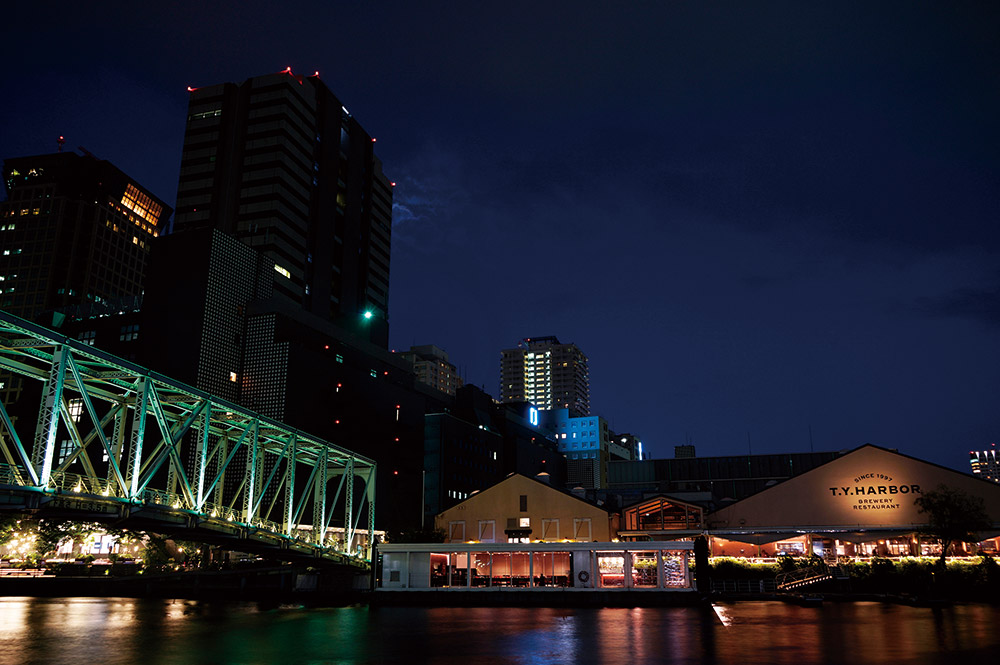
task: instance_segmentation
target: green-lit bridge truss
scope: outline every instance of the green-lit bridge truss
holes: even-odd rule
[[[0,403],[0,495],[0,509],[28,508],[43,514],[64,513],[148,530],[171,529],[194,540],[231,542],[230,549],[253,552],[270,548],[339,563],[365,565],[370,558],[373,532],[376,466],[374,461],[94,348],[0,311],[0,371],[43,382],[32,441],[17,435],[6,405]],[[367,510],[367,524],[361,525],[363,511]]]

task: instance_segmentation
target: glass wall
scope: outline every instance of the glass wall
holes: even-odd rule
[[[511,572],[511,552],[494,552],[492,555],[492,577],[490,586],[510,586]]]
[[[611,587],[623,587],[625,583],[625,576],[624,572],[625,560],[623,552],[598,552],[597,559],[599,579],[599,586],[604,588]]]
[[[690,577],[687,564],[690,543],[646,542],[634,550],[627,544],[600,543],[595,545],[616,549],[599,550],[569,542],[555,546],[566,550],[555,549],[554,544],[538,544],[546,550],[519,549],[493,544],[484,546],[498,549],[476,551],[461,544],[446,546],[450,551],[435,551],[425,545],[423,551],[401,551],[402,544],[382,551],[383,571],[380,587],[394,589],[416,589],[425,588],[448,589],[560,589],[567,588],[656,590],[661,589],[690,589]]]
[[[571,575],[570,552],[535,552],[534,557],[534,564],[535,586],[544,587],[566,587],[570,586]]]
[[[511,559],[511,578],[510,582],[511,586],[520,587],[526,587],[530,586],[531,580],[531,558],[529,552],[513,552]]]
[[[450,554],[450,586],[457,587],[466,587],[468,579],[468,554],[464,552]]]
[[[430,553],[430,587],[441,587],[448,586],[449,576],[449,555],[442,553]]]
[[[664,588],[686,588],[689,586],[687,566],[687,559],[685,552],[673,551],[662,551],[662,579]]]
[[[487,552],[471,552],[471,558],[472,562],[470,571],[471,575],[471,586],[476,587],[482,587],[489,586],[491,570],[490,561],[490,554]]]
[[[637,588],[655,588],[658,586],[657,581],[657,557],[655,551],[631,552],[632,560],[631,564],[632,587]]]
[[[530,587],[530,555],[526,552],[492,552],[492,565],[488,586],[519,587]],[[484,557],[489,557],[491,553],[483,553]]]
[[[687,529],[700,529],[702,522],[702,511],[699,507],[686,504],[671,502],[661,497],[657,497],[628,508],[623,511],[625,531],[657,531]]]

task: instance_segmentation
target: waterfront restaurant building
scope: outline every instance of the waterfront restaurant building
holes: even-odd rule
[[[692,542],[629,543],[619,542],[568,542],[558,542],[378,544],[378,551],[383,559],[379,590],[517,590],[650,590],[693,591],[689,560],[693,546]]]
[[[379,544],[383,559],[381,589],[626,589],[691,590],[689,563],[695,536],[708,536],[711,556],[772,557],[782,554],[825,557],[930,556],[941,554],[937,539],[924,535],[928,519],[914,504],[915,497],[943,485],[982,499],[993,526],[978,545],[957,544],[955,554],[975,554],[981,550],[997,552],[1000,539],[1000,485],[872,445],[866,445],[742,500],[703,516],[698,506],[663,495],[649,497],[624,508],[621,516],[608,514],[599,506],[533,479],[515,475],[440,514],[435,525],[449,536],[444,544]]]
[[[512,473],[502,481],[472,496],[437,515],[434,527],[446,534],[445,542],[458,543],[474,541],[483,543],[584,541],[610,541],[617,531],[617,515],[608,513],[604,508],[563,490],[552,487],[547,482]]]
[[[506,589],[569,590],[692,590],[688,561],[693,542],[629,543],[611,542],[617,531],[618,515],[543,481],[512,473],[504,480],[437,515],[435,527],[446,534],[445,543],[381,544],[377,548],[382,557],[381,589],[501,590]]]
[[[838,458],[705,516],[712,556],[772,557],[782,554],[805,556],[812,554],[828,558],[839,556],[929,556],[941,553],[936,538],[921,535],[928,517],[920,512],[913,501],[923,493],[943,485],[982,499],[995,528],[990,532],[979,534],[986,539],[976,547],[958,544],[956,554],[975,554],[978,549],[996,552],[1000,533],[1000,485],[879,447],[867,444]]]

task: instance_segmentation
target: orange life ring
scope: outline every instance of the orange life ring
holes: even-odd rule
[[[584,583],[588,582],[589,578],[589,572],[585,570],[581,570],[578,574],[578,580]]]

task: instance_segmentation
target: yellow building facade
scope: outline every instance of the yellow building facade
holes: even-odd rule
[[[618,520],[602,508],[569,493],[552,487],[544,482],[521,475],[512,474],[503,481],[470,497],[461,503],[437,515],[434,527],[446,533],[445,542],[454,543],[478,542],[483,543],[533,542],[575,542],[610,541],[618,532],[611,522]]]

